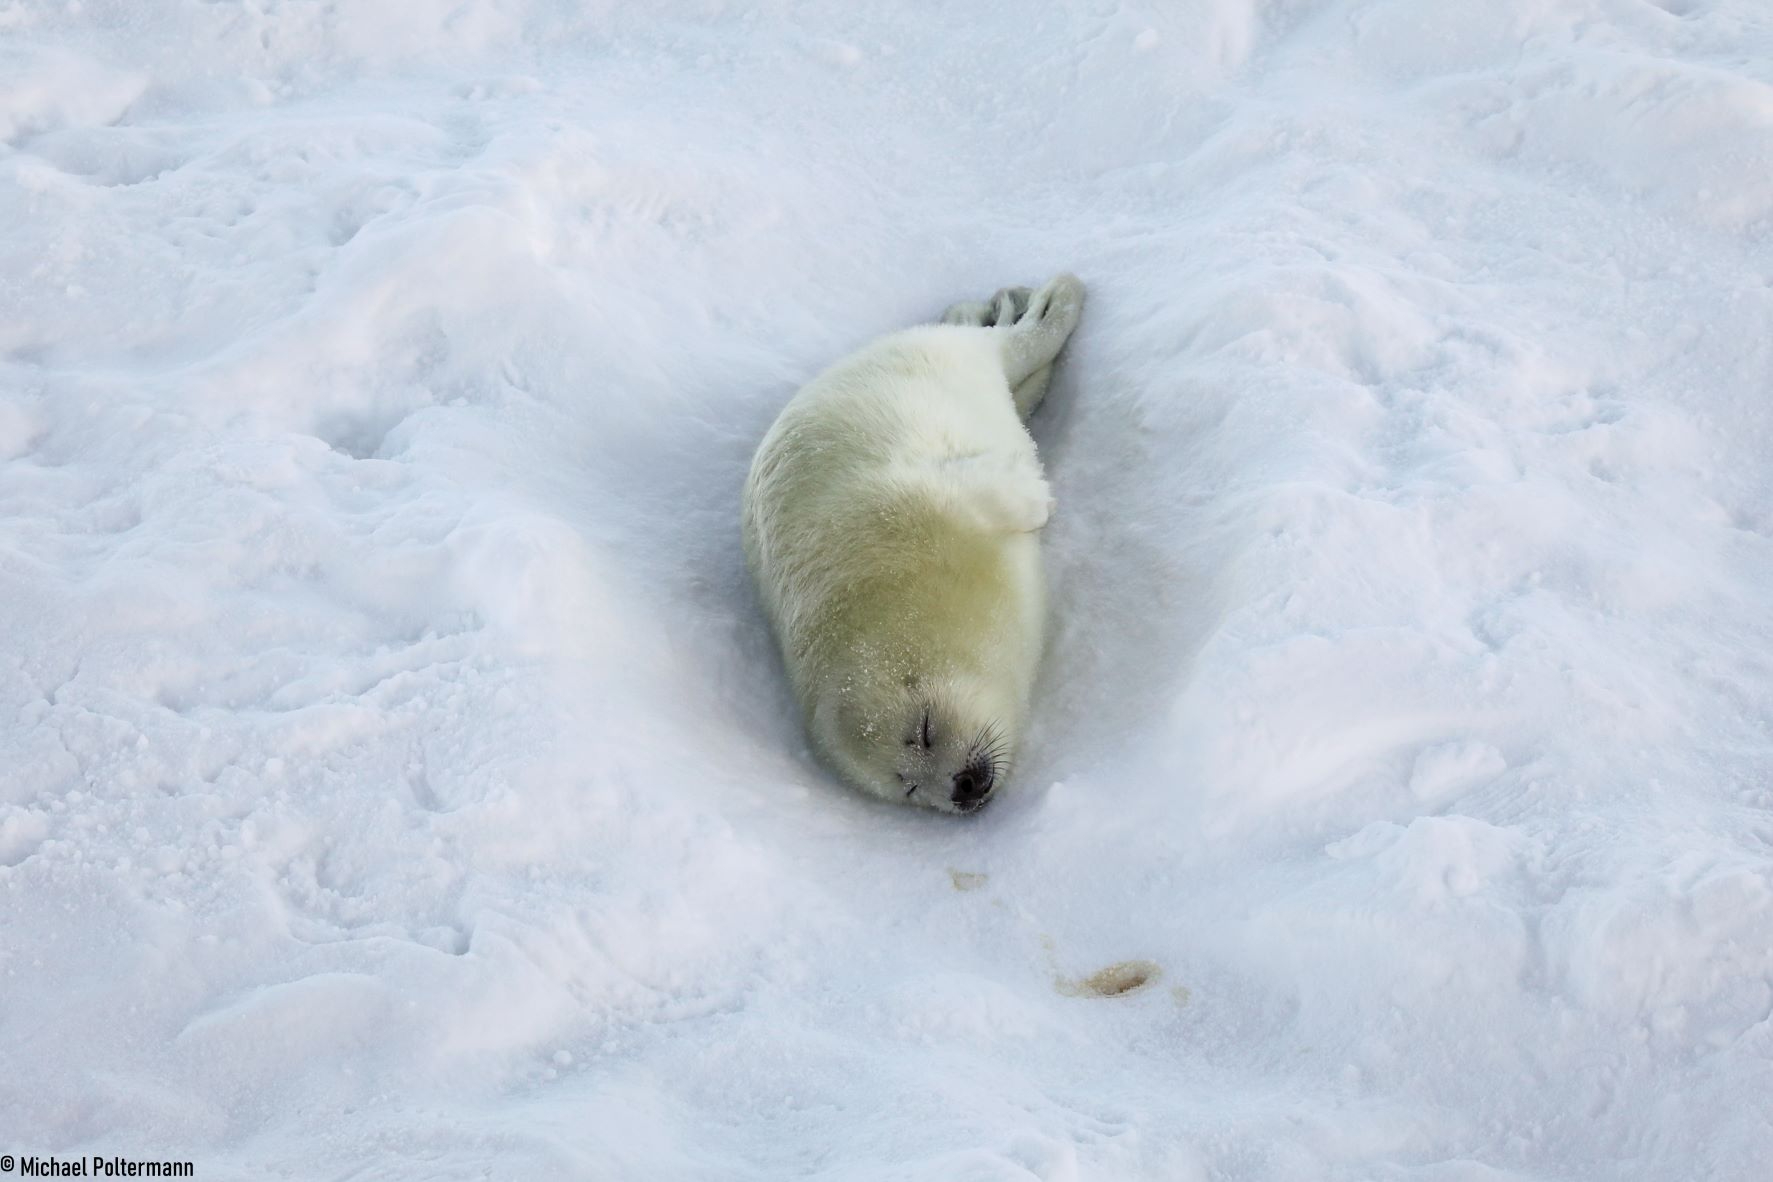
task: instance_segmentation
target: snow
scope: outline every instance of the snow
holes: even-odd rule
[[[1315,0],[926,5],[252,0],[0,2],[0,1106],[0,1151],[195,1160],[201,1177],[968,1180],[1759,1180],[1773,1153],[1773,17],[1759,0],[1511,0],[1481,5]],[[1090,305],[1035,429],[1060,505],[1047,537],[1054,635],[1017,784],[984,814],[964,821],[861,800],[811,762],[740,559],[735,502],[751,449],[796,384],[869,337],[1065,268],[1090,284]]]

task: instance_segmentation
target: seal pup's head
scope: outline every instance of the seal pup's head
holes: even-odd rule
[[[917,679],[904,679],[892,688],[847,683],[822,694],[812,713],[812,735],[823,753],[852,783],[876,795],[951,813],[974,813],[990,801],[1007,776],[1012,752],[1014,714],[1007,703],[996,703],[990,693],[959,679],[932,686]]]

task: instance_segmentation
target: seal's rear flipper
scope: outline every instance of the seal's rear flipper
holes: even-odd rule
[[[1002,288],[986,301],[956,303],[946,310],[941,320],[942,324],[982,327],[1006,327],[1015,323],[1025,312],[1033,293],[1029,287]]]
[[[1026,424],[1044,399],[1051,378],[1052,368],[1050,364],[1035,371],[1012,389],[1012,394],[1017,412],[1022,422]]]
[[[1045,393],[1044,382],[1028,387],[1028,398],[1023,398],[1023,387],[1041,371],[1049,368],[1077,325],[1084,298],[1084,286],[1074,275],[1060,274],[1030,297],[1026,310],[1004,334],[1001,348],[1006,379],[1017,395],[1017,410],[1025,420]]]

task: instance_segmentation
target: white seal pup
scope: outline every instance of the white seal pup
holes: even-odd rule
[[[746,553],[818,755],[850,782],[869,793],[951,812],[976,811],[1002,786],[1018,746],[1044,641],[1044,584],[1037,538],[1054,505],[1026,421],[1044,396],[1054,360],[1078,322],[1085,289],[1075,277],[1061,274],[1037,292],[1006,288],[987,302],[954,305],[941,323],[888,334],[819,374],[792,398],[759,445],[743,492],[742,521]]]

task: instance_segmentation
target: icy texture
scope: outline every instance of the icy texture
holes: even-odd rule
[[[203,1178],[698,1180],[1760,1182],[1773,1158],[1773,22],[1764,0],[1302,0],[932,5],[512,0],[0,0],[0,1151],[194,1158]],[[1047,534],[1055,636],[1017,784],[968,822],[865,802],[811,764],[740,561],[735,499],[752,447],[796,383],[868,337],[1064,268],[1084,277],[1092,299],[1036,430],[1060,506]]]

